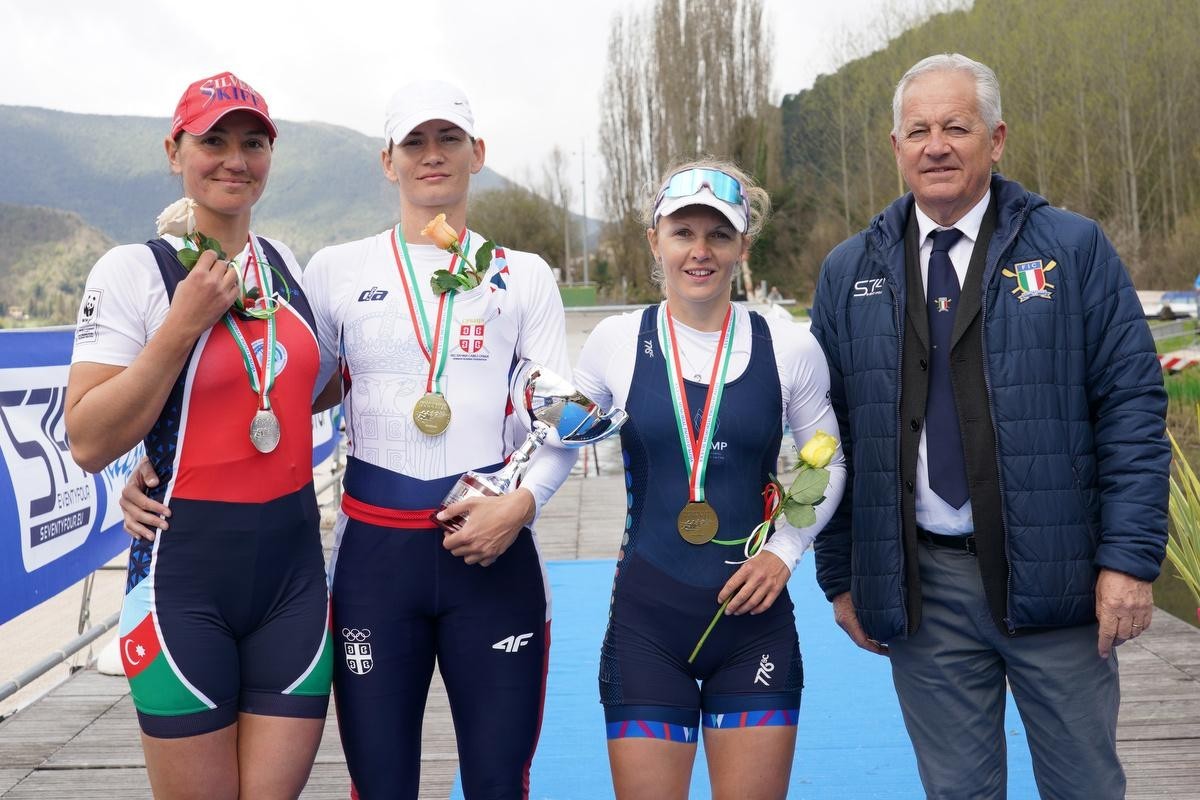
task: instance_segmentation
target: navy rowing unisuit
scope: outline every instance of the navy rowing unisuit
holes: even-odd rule
[[[657,306],[642,313],[638,349],[627,405],[630,418],[621,432],[629,506],[601,660],[599,682],[609,738],[645,737],[694,742],[701,722],[707,727],[796,724],[803,678],[792,604],[785,589],[764,614],[723,617],[691,664],[686,661],[718,609],[717,593],[742,562],[744,537],[764,518],[763,491],[776,464],[782,433],[781,389],[770,331],[761,316],[750,313],[751,353],[745,372],[726,383],[716,423],[705,486],[706,499],[717,512],[720,527],[716,539],[700,546],[684,541],[676,527],[678,513],[688,500],[688,475],[674,414],[656,321]],[[704,407],[707,385],[688,379],[686,390],[695,430]]]

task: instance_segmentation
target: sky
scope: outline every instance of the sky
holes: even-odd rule
[[[329,122],[382,138],[383,110],[392,91],[412,79],[437,77],[460,84],[471,99],[478,133],[487,141],[487,166],[525,185],[540,185],[544,160],[555,144],[569,155],[568,168],[577,182],[575,208],[580,210],[578,185],[587,174],[589,216],[602,216],[595,207],[600,169],[598,130],[609,26],[616,15],[651,5],[651,0],[464,0],[449,2],[354,0],[278,3],[213,0],[174,3],[157,0],[1,0],[0,105],[28,105],[81,113],[169,117],[183,89],[194,80],[230,69],[262,93],[275,119]],[[773,100],[808,87],[819,74],[831,72],[844,62],[848,38],[875,48],[887,38],[881,32],[900,11],[945,4],[947,0],[763,0],[775,44]]]

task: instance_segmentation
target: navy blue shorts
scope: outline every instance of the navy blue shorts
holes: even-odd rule
[[[334,633],[337,654],[334,676],[340,735],[354,787],[362,799],[418,797],[423,713],[435,659],[443,677],[453,715],[463,787],[467,798],[527,798],[530,765],[540,729],[549,644],[546,585],[535,540],[527,528],[491,566],[469,565],[443,548],[441,529],[398,529],[342,517],[332,575]]]
[[[758,615],[722,616],[691,665],[687,660],[720,606],[716,601],[720,587],[700,588],[683,584],[632,553],[623,561],[614,592],[611,617],[602,648],[599,680],[601,701],[605,707],[608,738],[645,737],[695,742],[698,724],[718,728],[796,724],[804,679],[791,600],[785,588],[768,611]]]
[[[315,496],[311,485],[266,503],[217,503],[173,498],[171,525],[151,543],[137,539],[131,547],[128,585],[120,621],[122,658],[142,731],[151,737],[174,738],[212,732],[235,722],[239,713],[322,719],[327,711],[332,665],[329,605]]]

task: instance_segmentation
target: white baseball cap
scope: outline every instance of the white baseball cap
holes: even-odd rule
[[[385,142],[397,142],[410,133],[413,129],[430,120],[445,120],[459,127],[470,137],[475,137],[473,114],[465,93],[458,86],[439,80],[421,80],[406,85],[393,94],[386,107]]]

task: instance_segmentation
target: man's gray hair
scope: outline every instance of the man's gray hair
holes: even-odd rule
[[[978,112],[987,126],[990,135],[1001,120],[1001,101],[999,84],[993,69],[958,53],[945,53],[927,57],[910,68],[898,82],[893,98],[893,135],[899,135],[903,96],[909,86],[916,78],[932,72],[955,71],[968,72],[975,80]]]

